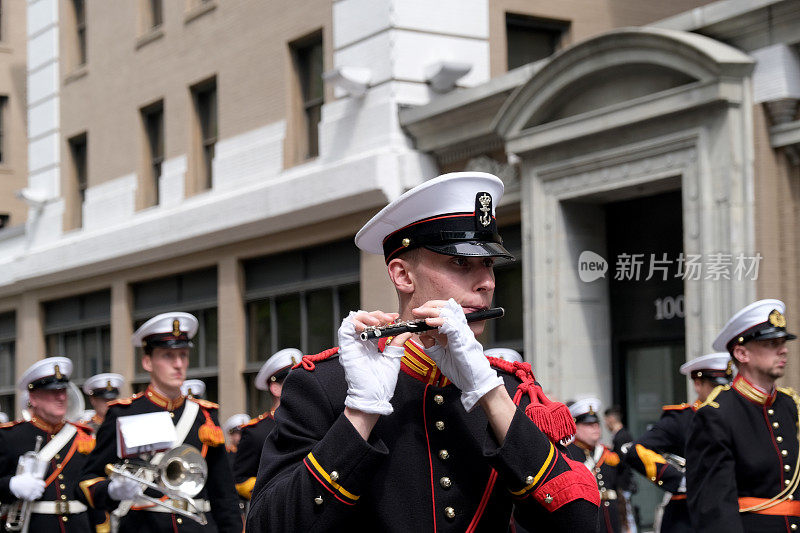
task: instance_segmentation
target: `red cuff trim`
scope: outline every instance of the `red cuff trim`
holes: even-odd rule
[[[313,477],[327,490],[338,500],[343,503],[351,506],[355,505],[356,501],[347,501],[336,494],[333,489],[326,484],[315,472],[313,467],[308,462],[308,458],[304,458],[303,462]]]
[[[564,457],[571,469],[545,482],[534,491],[534,498],[550,512],[557,510],[562,506],[578,499],[583,499],[599,507],[600,503],[600,495],[594,478],[587,468],[582,464]]]

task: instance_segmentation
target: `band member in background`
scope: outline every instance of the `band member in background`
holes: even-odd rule
[[[236,453],[241,439],[242,425],[248,423],[251,419],[249,415],[245,413],[239,413],[229,417],[222,425],[222,428],[225,435],[226,443],[226,449],[229,455],[229,461],[232,465]]]
[[[0,424],[4,424],[8,422],[9,422],[9,418],[7,414],[5,412],[1,412],[0,410]]]
[[[256,389],[268,392],[271,400],[270,409],[242,425],[241,430],[241,437],[235,459],[233,469],[236,488],[241,498],[249,501],[254,487],[259,466],[259,462],[264,442],[275,425],[274,414],[280,403],[283,383],[292,367],[300,362],[303,353],[296,348],[286,348],[275,353],[263,364],[256,377],[254,384]]]
[[[493,357],[505,360],[512,363],[515,362],[523,362],[523,359],[520,353],[515,350],[508,348],[492,348],[490,349],[486,349],[484,353],[488,357]]]
[[[338,333],[339,347],[303,359],[284,382],[280,407],[275,414],[276,426],[265,443],[247,522],[248,531],[465,531],[469,530],[506,531],[513,508],[519,524],[531,530],[583,532],[595,529],[599,498],[594,480],[581,464],[568,460],[559,442],[573,437],[574,424],[565,406],[548,401],[534,379],[528,364],[487,358],[475,336],[483,331],[484,321],[468,323],[464,315],[492,306],[495,257],[513,258],[503,247],[493,212],[503,193],[502,181],[490,174],[465,172],[442,176],[423,183],[394,200],[356,234],[356,245],[365,252],[383,254],[399,299],[399,313],[354,311],[344,319]],[[402,333],[388,340],[362,340],[359,335],[367,328],[399,320],[423,319],[436,329],[417,335]]]
[[[619,472],[621,461],[620,456],[600,443],[601,431],[599,416],[601,405],[600,400],[595,398],[585,398],[572,402],[568,402],[569,409],[575,419],[577,431],[574,442],[566,447],[572,459],[582,462],[595,478],[601,501],[600,514],[596,531],[600,533],[619,533],[626,530],[626,510]]]
[[[686,448],[688,508],[693,526],[698,532],[791,532],[800,527],[800,514],[798,502],[800,478],[798,448],[798,394],[791,389],[776,386],[777,380],[784,375],[788,352],[786,342],[797,337],[786,330],[785,305],[780,300],[768,299],[752,303],[735,314],[726,324],[712,345],[715,350],[728,352],[739,371],[731,386],[720,386],[714,389],[692,418]]]
[[[690,424],[695,412],[717,386],[729,384],[731,380],[730,355],[726,352],[703,355],[683,364],[680,368],[681,374],[691,377],[697,397],[696,402],[664,406],[661,418],[645,433],[624,450],[623,458],[625,462],[659,488],[667,492],[660,522],[660,533],[689,533],[693,531],[689,515],[686,498],[685,461],[686,453],[685,448]]]
[[[204,400],[183,396],[180,388],[185,379],[192,339],[197,332],[198,322],[192,314],[173,312],[158,315],[144,323],[134,334],[132,339],[134,346],[143,348],[142,368],[150,374],[150,383],[146,390],[131,397],[112,402],[105,419],[97,434],[97,447],[90,456],[81,476],[81,497],[93,508],[112,511],[119,507],[119,532],[145,532],[202,531],[241,532],[242,521],[225,452],[223,433],[217,422],[218,405]],[[191,424],[184,440],[176,444],[188,444],[200,450],[207,462],[208,474],[203,490],[194,498],[200,511],[207,513],[208,525],[202,526],[194,521],[138,498],[143,487],[136,481],[119,476],[107,477],[104,466],[120,462],[117,456],[117,419],[121,417],[167,410],[176,426],[182,426],[183,415],[190,416]],[[152,496],[161,497],[161,493],[153,492]]]
[[[633,438],[629,431],[623,424],[623,413],[620,405],[613,405],[604,411],[604,422],[606,427],[612,436],[612,451],[622,458],[623,446],[632,442]],[[623,461],[618,467],[619,479],[619,484],[625,503],[626,518],[625,522],[629,533],[637,533],[638,530],[631,500],[632,495],[638,490],[633,479],[633,474],[630,467]]]
[[[84,392],[89,398],[94,414],[90,419],[86,421],[87,425],[91,427],[94,433],[100,427],[108,409],[108,403],[118,398],[120,394],[120,390],[124,383],[124,378],[120,374],[112,373],[101,373],[93,376],[87,379],[82,388]]]
[[[196,379],[190,379],[185,381],[181,386],[181,392],[184,396],[196,398],[205,398],[206,388],[206,384],[202,380]]]
[[[72,361],[63,357],[52,357],[38,361],[25,371],[18,383],[19,389],[28,391],[28,408],[32,416],[29,421],[8,422],[0,426],[0,503],[7,504],[24,501],[32,502],[28,528],[29,532],[88,532],[92,530],[86,506],[77,500],[79,474],[94,444],[89,428],[66,421],[68,410],[67,389],[72,369]],[[16,474],[20,456],[36,449],[37,437],[41,439],[37,458],[22,473]],[[17,520],[17,513],[11,511],[6,519],[10,522]]]

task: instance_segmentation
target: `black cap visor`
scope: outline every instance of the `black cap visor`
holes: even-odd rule
[[[599,419],[595,413],[588,413],[577,416],[575,419],[575,422],[581,424],[588,424],[599,423]]]
[[[500,244],[495,242],[479,241],[461,241],[459,242],[447,242],[439,244],[425,244],[424,247],[434,252],[446,255],[454,256],[473,257],[500,257],[512,261],[516,258]]]
[[[31,382],[28,387],[29,390],[58,390],[67,388],[69,383],[68,378],[64,377],[58,379],[54,376],[47,376],[47,377]]]
[[[110,400],[118,398],[120,394],[119,389],[113,388],[109,389],[105,388],[93,390],[91,396],[95,398],[101,398],[106,400]]]
[[[190,348],[194,346],[190,340],[182,339],[161,339],[157,340],[147,340],[146,343],[148,347],[153,348],[164,348],[171,349],[186,348]]]

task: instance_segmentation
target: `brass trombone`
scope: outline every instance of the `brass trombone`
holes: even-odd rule
[[[193,498],[203,489],[208,475],[208,468],[205,460],[198,450],[191,445],[183,444],[166,452],[156,465],[143,461],[127,460],[117,465],[107,464],[105,470],[109,477],[121,476],[139,482],[144,487],[154,489],[169,497],[169,500],[165,501],[143,494],[137,497],[167,509],[171,512],[191,519],[203,525],[208,524],[204,512]]]

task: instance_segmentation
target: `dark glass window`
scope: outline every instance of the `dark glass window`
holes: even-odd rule
[[[146,137],[146,143],[149,177],[152,186],[153,196],[148,205],[157,205],[159,202],[159,182],[162,171],[162,167],[164,159],[164,125],[163,102],[158,102],[142,110],[142,116]]]
[[[199,148],[201,163],[199,170],[201,174],[198,182],[206,189],[211,189],[213,182],[213,163],[218,132],[217,127],[217,101],[216,80],[212,79],[194,87],[193,94],[200,136],[200,144]]]
[[[86,64],[87,60],[86,29],[86,25],[85,0],[72,0],[75,19],[75,27],[77,58],[77,67]]]
[[[322,77],[323,65],[323,56],[322,35],[320,31],[312,36],[293,43],[291,47],[295,62],[300,89],[304,116],[304,125],[306,136],[306,150],[305,159],[316,157],[319,153],[318,125],[321,119],[321,110],[324,99],[324,89]]]
[[[506,13],[507,66],[508,70],[549,57],[557,50],[560,45],[562,37],[569,27],[569,22],[538,18],[522,15]]]
[[[15,359],[16,321],[14,312],[0,314],[0,411],[5,412],[9,417],[9,419],[14,419],[15,379],[16,374]]]

